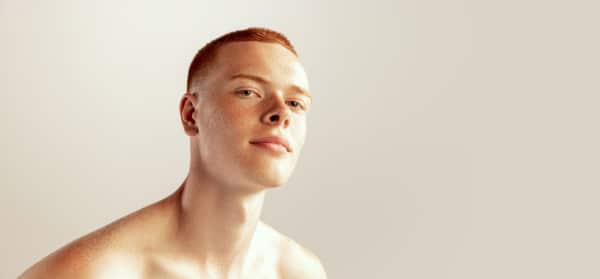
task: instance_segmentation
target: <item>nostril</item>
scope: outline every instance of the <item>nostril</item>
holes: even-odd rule
[[[279,116],[277,115],[272,115],[271,117],[270,115],[270,120],[273,121],[278,121],[279,120]]]

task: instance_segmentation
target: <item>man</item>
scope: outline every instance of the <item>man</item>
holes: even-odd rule
[[[120,219],[71,243],[43,259],[23,273],[19,278],[78,278],[326,278],[325,273],[319,259],[313,254],[260,220],[260,215],[266,190],[285,183],[294,169],[305,139],[306,129],[306,115],[311,103],[307,78],[293,47],[284,35],[268,29],[251,28],[227,34],[211,42],[199,51],[191,64],[188,75],[187,91],[182,97],[179,107],[181,123],[185,132],[190,138],[191,161],[188,175],[180,187],[168,197]]]

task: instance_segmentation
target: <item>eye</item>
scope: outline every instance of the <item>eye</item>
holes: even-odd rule
[[[305,105],[301,102],[295,100],[292,100],[288,101],[288,104],[294,108],[296,108],[304,110],[306,109]]]
[[[238,94],[244,97],[249,97],[253,95],[253,94],[260,97],[257,92],[253,91],[255,90],[247,89],[241,89],[235,92]]]

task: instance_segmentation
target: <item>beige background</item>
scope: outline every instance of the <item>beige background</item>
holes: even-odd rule
[[[12,278],[41,257],[77,237],[171,193],[184,179],[189,161],[187,139],[178,122],[177,103],[184,90],[187,67],[196,50],[211,39],[227,31],[253,26],[267,26],[286,33],[296,45],[310,77],[315,102],[309,117],[309,137],[292,181],[268,195],[263,218],[320,255],[331,278],[600,278],[599,172],[600,166],[599,5],[597,1],[373,1],[247,1],[43,1],[0,1],[1,205],[0,278]]]

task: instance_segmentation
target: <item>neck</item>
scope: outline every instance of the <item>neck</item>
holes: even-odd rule
[[[216,273],[242,273],[250,261],[252,244],[260,216],[264,199],[264,190],[253,192],[231,190],[236,188],[209,179],[198,173],[191,172],[177,193],[177,198],[179,210],[179,226],[177,238],[184,253],[193,256],[203,268]]]

